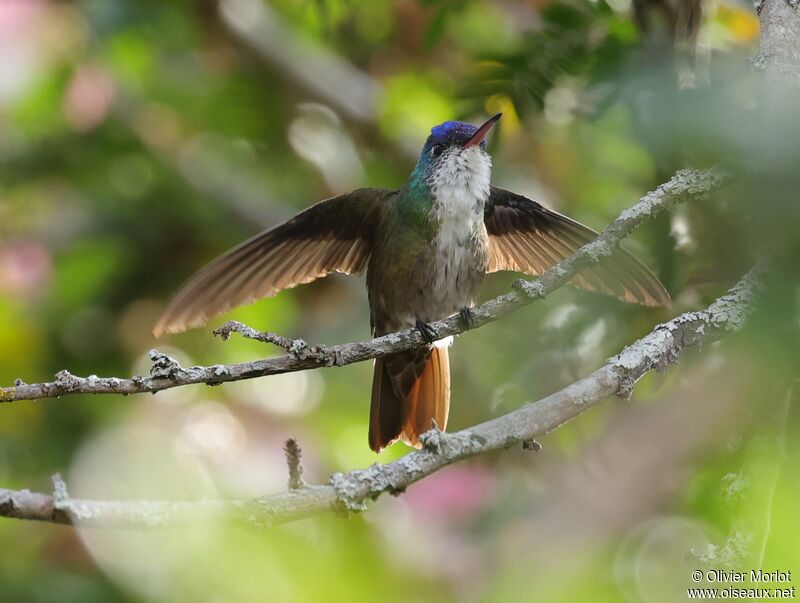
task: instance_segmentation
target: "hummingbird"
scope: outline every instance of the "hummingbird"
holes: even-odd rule
[[[213,261],[189,279],[167,305],[153,332],[157,336],[204,325],[208,319],[237,307],[335,272],[356,275],[365,270],[372,335],[379,336],[409,328],[418,328],[425,343],[422,347],[374,359],[368,442],[376,453],[398,440],[419,448],[421,434],[433,427],[446,430],[450,403],[449,346],[453,338],[440,339],[429,323],[460,313],[468,327],[485,274],[505,270],[536,276],[595,238],[597,232],[520,194],[491,185],[492,160],[486,149],[486,135],[500,118],[499,112],[479,127],[460,121],[448,121],[432,128],[410,177],[400,190],[364,188],[318,202],[287,221],[252,237]],[[580,288],[611,295],[623,301],[651,306],[669,306],[670,296],[655,275],[627,251],[619,249],[603,263],[579,272],[570,283]]]

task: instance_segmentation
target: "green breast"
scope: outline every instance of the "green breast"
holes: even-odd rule
[[[433,240],[438,232],[439,224],[433,212],[435,199],[429,188],[423,183],[416,181],[411,181],[407,186],[403,188],[394,200],[394,206],[393,210],[395,226],[395,236],[405,234],[405,238],[422,242],[429,242]]]

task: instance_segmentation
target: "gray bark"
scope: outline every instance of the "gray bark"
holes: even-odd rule
[[[758,5],[761,27],[760,50],[767,78],[765,89],[774,94],[788,88],[793,88],[796,93],[800,88],[800,0],[761,0]]]

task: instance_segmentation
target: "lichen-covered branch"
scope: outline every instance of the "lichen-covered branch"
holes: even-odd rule
[[[325,366],[342,366],[413,348],[425,343],[418,330],[412,329],[364,341],[330,346],[310,346],[302,340],[293,340],[270,333],[261,333],[238,323],[229,323],[216,332],[225,339],[235,332],[248,337],[275,344],[287,350],[288,355],[228,365],[182,367],[172,358],[155,350],[150,351],[153,366],[149,376],[125,378],[89,376],[80,378],[65,370],[58,373],[52,382],[29,384],[19,380],[11,387],[0,388],[0,402],[58,397],[71,394],[123,394],[150,393],[181,386],[204,383],[209,385]],[[633,207],[625,211],[601,233],[599,237],[545,272],[535,281],[520,280],[515,284],[514,291],[485,302],[472,311],[473,320],[469,328],[473,329],[498,319],[549,294],[566,283],[578,272],[610,255],[623,239],[642,223],[679,202],[690,199],[704,199],[730,178],[727,172],[719,168],[704,170],[685,170],[677,172],[671,180],[646,195]],[[440,337],[457,335],[467,328],[457,315],[431,324]]]
[[[263,526],[287,522],[330,511],[361,511],[368,501],[386,493],[399,493],[415,482],[457,461],[530,441],[557,428],[597,403],[615,395],[628,398],[636,381],[653,369],[664,370],[677,361],[684,348],[716,339],[727,333],[740,330],[751,312],[764,266],[759,265],[748,273],[738,284],[704,310],[688,312],[654,328],[649,334],[630,345],[600,368],[556,393],[498,418],[452,434],[431,430],[422,436],[424,447],[388,464],[333,475],[326,485],[306,486],[299,478],[299,450],[287,444],[292,487],[285,492],[252,500],[182,501],[108,501],[71,499],[61,479],[54,479],[54,495],[0,489],[0,515],[16,518],[95,526],[150,528],[193,522],[199,515],[222,514]]]

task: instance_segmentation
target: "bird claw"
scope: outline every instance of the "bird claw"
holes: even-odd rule
[[[460,317],[467,329],[473,328],[474,324],[474,317],[470,308],[468,307],[463,307],[459,313]]]
[[[420,333],[423,339],[427,344],[431,344],[438,339],[438,335],[431,325],[422,321],[417,318],[415,326]]]

